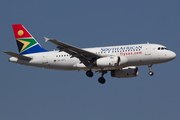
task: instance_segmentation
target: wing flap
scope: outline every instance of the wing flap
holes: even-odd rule
[[[9,55],[17,58],[23,60],[31,60],[32,58],[25,56],[15,53],[7,51],[5,51],[3,52]]]

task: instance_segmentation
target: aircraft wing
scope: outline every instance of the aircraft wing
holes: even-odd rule
[[[71,57],[75,57],[78,58],[81,62],[82,63],[86,66],[89,66],[90,63],[99,58],[103,56],[101,56],[96,54],[85,50],[81,49],[65,43],[58,41],[54,39],[49,39],[45,37],[45,40],[46,42],[49,41],[59,46],[56,47],[61,51],[63,51],[71,55],[73,56]]]
[[[5,51],[3,52],[9,55],[17,58],[23,60],[31,60],[32,58],[25,56],[15,53],[7,51]]]

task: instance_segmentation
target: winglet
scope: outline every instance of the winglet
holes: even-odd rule
[[[50,39],[46,37],[43,38],[45,38],[45,42],[49,41]]]

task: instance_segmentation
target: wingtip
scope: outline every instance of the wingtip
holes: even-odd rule
[[[45,37],[44,36],[45,42],[49,41],[49,38]]]

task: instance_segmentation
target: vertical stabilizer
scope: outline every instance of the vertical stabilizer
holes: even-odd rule
[[[41,52],[45,52],[48,51],[41,47],[41,46],[33,37],[26,29],[23,25],[19,24],[14,24],[16,25],[12,25],[14,33],[18,48],[20,54],[25,54],[36,53]]]

